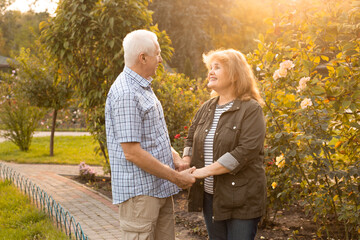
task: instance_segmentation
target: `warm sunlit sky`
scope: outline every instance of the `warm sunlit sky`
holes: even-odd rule
[[[29,11],[30,7],[36,12],[41,12],[46,10],[47,9],[50,14],[53,14],[55,11],[57,4],[58,0],[15,0],[15,2],[7,9],[12,10],[19,10],[23,12]],[[37,4],[33,5],[35,1],[37,2],[35,3]]]

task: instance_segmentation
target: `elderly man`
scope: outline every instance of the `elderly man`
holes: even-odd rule
[[[180,188],[188,188],[195,182],[195,178],[191,175],[193,168],[179,172],[174,170],[187,168],[178,155],[171,147],[162,107],[151,87],[152,76],[154,75],[158,66],[162,61],[160,47],[155,34],[146,30],[137,30],[128,34],[123,41],[125,67],[111,87],[107,97],[105,111],[107,143],[112,174],[112,184],[113,204],[119,204],[121,239],[162,239],[166,240],[175,239],[173,204],[172,195],[177,194]]]

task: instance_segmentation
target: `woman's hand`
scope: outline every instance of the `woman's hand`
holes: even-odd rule
[[[200,179],[210,176],[206,170],[205,166],[204,168],[196,169],[192,174],[195,178]]]
[[[195,178],[199,179],[204,178],[215,175],[220,175],[225,173],[229,173],[230,171],[217,162],[205,167],[197,169],[192,173]]]

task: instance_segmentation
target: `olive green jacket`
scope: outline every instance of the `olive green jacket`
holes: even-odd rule
[[[217,127],[214,138],[213,151],[214,161],[217,161],[225,167],[230,170],[230,173],[214,176],[214,187],[213,212],[215,220],[224,220],[232,218],[245,219],[249,219],[259,217],[265,214],[266,188],[266,180],[264,167],[263,163],[264,159],[264,153],[263,149],[265,134],[265,122],[262,109],[258,102],[254,100],[245,101],[235,100],[232,107],[221,115]],[[184,153],[191,156],[191,166],[198,168],[204,167],[204,143],[206,135],[211,127],[218,98],[217,96],[203,104],[196,114],[191,125],[185,145]],[[204,184],[204,179],[198,179],[190,189],[189,194],[189,201],[188,205],[189,211],[201,211],[203,206]]]

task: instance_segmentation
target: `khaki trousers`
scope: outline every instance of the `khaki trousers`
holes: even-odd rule
[[[175,221],[174,214],[173,201],[173,197],[163,198],[157,198],[149,196],[141,195],[132,198],[120,204],[119,203],[120,226],[121,240],[175,240],[175,231],[174,227]]]

